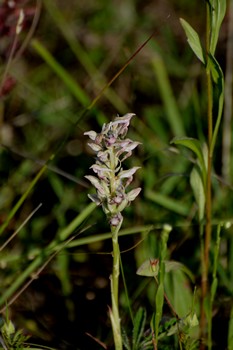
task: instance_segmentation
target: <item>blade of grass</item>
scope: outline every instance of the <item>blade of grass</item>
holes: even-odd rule
[[[43,174],[47,168],[46,164],[45,166],[43,166],[39,172],[31,182],[28,187],[27,189],[20,198],[10,212],[4,223],[0,226],[0,235],[1,235],[8,225],[11,220],[22,205],[28,196],[29,194],[35,186],[38,181]]]
[[[187,216],[189,213],[189,209],[185,203],[182,203],[170,197],[166,196],[161,193],[156,192],[152,191],[146,191],[145,196],[147,198],[169,210],[179,214],[183,216]]]
[[[184,136],[185,134],[181,116],[174,96],[172,90],[171,86],[166,69],[163,61],[161,57],[157,54],[151,61],[153,71],[157,79],[159,91],[162,99],[167,116],[168,121],[170,125],[172,131],[175,136]]]
[[[11,241],[19,232],[26,224],[42,205],[42,203],[40,203],[31,213],[23,222],[18,228],[9,238],[9,239],[6,240],[2,246],[0,246],[0,253]]]
[[[90,103],[90,100],[88,96],[85,92],[79,85],[77,81],[60,65],[45,47],[39,40],[35,39],[31,40],[31,45],[35,50],[45,61],[59,77],[62,80],[69,90],[78,101],[85,107]]]

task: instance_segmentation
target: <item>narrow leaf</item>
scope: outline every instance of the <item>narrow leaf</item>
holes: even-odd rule
[[[194,53],[200,61],[204,64],[205,64],[204,54],[203,53],[203,49],[200,41],[199,36],[196,31],[192,28],[190,24],[184,20],[185,19],[180,18],[180,22],[184,30],[188,40],[188,42],[190,46]]]
[[[212,141],[210,151],[212,155],[216,141],[219,128],[222,117],[224,101],[224,76],[221,68],[215,57],[210,54],[208,56],[208,66],[211,72],[211,75],[214,82],[214,91],[216,95],[215,102],[216,100],[218,105],[217,108],[217,115],[216,122],[214,128]]]
[[[161,193],[147,190],[144,194],[146,198],[160,205],[169,210],[179,214],[179,215],[186,216],[189,214],[189,209],[186,204],[180,201]]]
[[[194,166],[193,170],[191,171],[190,178],[190,182],[193,192],[196,202],[198,206],[198,213],[199,223],[204,218],[205,204],[205,192],[203,184],[203,181],[201,176],[200,171],[197,167],[198,166]]]
[[[129,339],[124,328],[122,330],[122,341],[124,346],[126,350],[132,350],[131,348]]]
[[[144,332],[144,329],[146,321],[146,310],[141,307],[140,307],[135,317],[134,323],[133,334],[133,339],[132,341],[133,345],[132,349],[135,350],[139,349],[140,341]]]
[[[211,0],[208,2],[210,6],[209,6],[211,22],[211,29],[210,48],[210,52],[213,56],[214,55],[217,44],[218,41],[220,28],[224,17],[226,12],[226,0]]]

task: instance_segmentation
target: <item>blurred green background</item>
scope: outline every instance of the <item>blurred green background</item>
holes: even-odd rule
[[[170,257],[183,263],[195,274],[197,287],[200,281],[200,257],[197,209],[188,179],[194,161],[192,153],[169,145],[174,136],[196,137],[204,142],[206,138],[206,86],[204,70],[190,50],[179,22],[181,16],[199,32],[203,45],[205,40],[205,1],[163,0],[151,1],[115,0],[19,1],[10,7],[7,1],[1,1],[0,16],[2,20],[0,52],[2,84],[0,106],[1,139],[0,158],[0,219],[3,224],[12,208],[44,164],[49,162],[46,170],[1,235],[2,245],[38,205],[43,204],[2,252],[0,277],[2,290],[6,290],[34,257],[34,249],[42,249],[90,203],[87,193],[94,191],[84,178],[94,160],[83,132],[90,130],[100,131],[103,123],[112,120],[114,116],[131,112],[135,114],[129,134],[131,138],[142,143],[128,161],[127,166],[141,166],[133,183],[143,189],[139,197],[125,212],[124,229],[132,229],[132,234],[120,238],[123,264],[133,311],[141,305],[148,309],[148,325],[153,311],[153,285],[136,274],[137,267],[146,259],[157,256],[160,230],[165,222],[173,226],[169,244]],[[106,305],[110,305],[109,280],[112,261],[110,240],[97,240],[100,234],[108,232],[109,228],[101,209],[97,208],[77,232],[77,238],[96,237],[96,242],[62,250],[43,270],[40,274],[10,307],[10,314],[17,325],[30,333],[35,341],[60,349],[99,349],[100,347],[86,332],[111,346],[112,342]],[[216,307],[216,328],[221,320],[223,347],[226,331],[225,322],[228,318],[227,307],[233,288],[229,257],[232,247],[232,229],[222,229],[222,236],[219,297]],[[222,136],[217,141],[214,170],[218,177],[213,175],[214,198],[213,219],[225,221],[232,217],[232,185],[222,179]],[[227,35],[227,19],[223,25],[217,51],[217,56],[224,72]],[[153,32],[153,36],[147,44],[129,63],[125,69],[104,93],[100,94],[106,83],[110,81]],[[23,28],[18,37],[12,61],[10,60],[20,8],[24,14]],[[124,291],[121,285],[121,303],[123,324],[128,324],[129,318]],[[97,96],[101,96],[93,106],[92,103]]]

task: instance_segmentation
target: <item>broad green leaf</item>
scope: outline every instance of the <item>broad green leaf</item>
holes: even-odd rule
[[[214,84],[215,100],[217,103],[217,111],[218,109],[216,121],[214,128],[212,141],[210,151],[212,155],[215,145],[219,129],[220,124],[222,117],[224,101],[224,76],[221,68],[215,57],[210,54],[208,56],[208,67],[210,70],[211,74]]]
[[[193,151],[197,157],[199,162],[201,173],[203,178],[203,182],[205,185],[206,181],[206,171],[207,173],[205,159],[201,144],[202,143],[198,140],[193,138],[183,137],[180,138],[176,137],[169,143],[173,143],[177,145],[181,145]]]
[[[190,46],[194,53],[200,61],[204,64],[205,64],[205,62],[203,50],[198,33],[193,29],[189,23],[184,20],[185,19],[180,18],[180,22],[184,30],[187,37],[188,42]]]
[[[213,56],[214,55],[218,40],[220,28],[224,17],[226,12],[226,0],[210,0],[208,1],[209,7],[211,24],[211,28],[210,47],[210,52]]]
[[[166,294],[171,304],[176,311],[179,317],[184,317],[190,311],[192,303],[193,297],[193,292],[190,285],[190,281],[188,277],[184,271],[180,269],[175,269],[177,270],[173,270],[168,274],[166,274],[164,283],[165,287]],[[187,271],[189,269],[186,267]],[[194,280],[192,278],[192,283]]]
[[[199,223],[204,218],[205,204],[205,192],[203,182],[203,180],[200,173],[200,169],[197,168],[197,166],[194,166],[191,172],[190,177],[190,182],[194,195],[196,202],[198,206],[198,211]]]

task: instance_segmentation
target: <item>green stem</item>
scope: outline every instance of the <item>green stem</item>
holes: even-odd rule
[[[211,181],[212,159],[212,155],[211,148],[213,133],[213,114],[212,116],[213,103],[212,84],[211,73],[207,63],[206,71],[207,87],[207,92],[208,104],[207,108],[208,128],[208,150],[207,169],[206,192],[206,212],[205,214],[206,218],[205,235],[204,239],[203,260],[202,268],[203,266],[201,286],[202,291],[201,306],[200,331],[201,338],[205,338],[206,319],[205,310],[204,306],[208,291],[208,278],[209,260],[209,256],[211,237],[211,229],[212,231],[211,222],[212,204]],[[207,11],[206,34],[206,51],[208,56],[209,52],[210,42],[210,13],[209,6],[207,3]],[[207,58],[208,63],[208,57]]]
[[[122,343],[121,330],[120,323],[118,299],[119,291],[119,285],[120,263],[120,253],[118,241],[118,233],[121,226],[121,222],[117,227],[111,227],[112,234],[113,256],[113,268],[111,278],[111,291],[112,309],[110,313],[110,315],[112,326],[114,340],[115,346],[115,350],[123,350]]]

